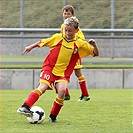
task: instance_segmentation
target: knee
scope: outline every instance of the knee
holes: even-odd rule
[[[66,91],[66,89],[59,89],[58,92],[58,97],[60,98],[64,98]]]
[[[39,90],[43,93],[47,90],[48,86],[47,84],[41,83],[40,83],[37,89]]]
[[[61,88],[63,89],[59,89],[58,92],[58,93],[63,94],[67,93],[66,92],[66,88]]]
[[[81,70],[79,69],[75,69],[75,71],[74,71],[76,76],[78,77],[82,76]]]

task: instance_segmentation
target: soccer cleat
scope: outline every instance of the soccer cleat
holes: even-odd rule
[[[57,123],[56,116],[55,116],[51,114],[50,114],[49,118],[49,122],[52,123]]]
[[[84,96],[82,95],[80,96],[78,101],[86,101],[90,100],[90,96]]]
[[[20,114],[22,114],[26,116],[27,117],[32,117],[33,115],[32,111],[29,111],[31,110],[24,107],[21,107],[16,111]]]
[[[52,123],[57,123],[57,120],[52,120],[52,118],[49,118],[49,122]]]
[[[69,94],[65,96],[64,100],[70,100],[70,95]]]

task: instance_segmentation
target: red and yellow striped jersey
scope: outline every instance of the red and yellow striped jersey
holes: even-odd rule
[[[79,28],[78,32],[75,34],[77,37],[82,39],[85,40],[84,34],[83,33],[80,28]],[[82,64],[81,58],[80,60],[79,58],[76,64],[74,69],[81,69],[83,67]],[[64,24],[62,24],[61,27],[61,33],[65,34],[64,28]]]
[[[64,35],[60,33],[61,34],[54,34],[52,37],[45,39],[40,40],[40,44],[39,42],[38,46],[41,47],[45,46],[50,47],[50,52],[49,54],[44,61],[42,69],[45,71],[46,70],[47,70],[51,71],[54,75],[58,76],[69,77],[73,71],[74,68],[78,59],[86,56],[90,55],[94,56],[93,49],[93,47],[89,45],[87,41],[81,39],[75,36],[76,37],[72,39],[74,40],[67,40]]]

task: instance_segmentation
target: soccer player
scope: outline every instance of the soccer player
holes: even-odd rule
[[[65,34],[60,33],[56,34],[55,34],[51,37],[46,39],[42,39],[39,41],[31,45],[26,47],[22,54],[25,54],[29,52],[34,48],[39,47],[43,47],[45,46],[50,47],[50,52],[46,58],[45,59],[42,66],[42,71],[40,75],[40,79],[39,86],[29,94],[28,98],[25,100],[23,104],[17,111],[19,113],[29,117],[33,115],[31,110],[30,109],[33,105],[39,98],[42,94],[46,92],[46,90],[52,89],[53,85],[57,92],[57,96],[55,99],[52,107],[50,112],[49,119],[50,123],[56,123],[57,121],[56,119],[64,103],[64,98],[66,91],[67,86],[69,82],[70,76],[72,73],[76,64],[77,60],[80,58],[91,55],[93,56],[97,56],[99,55],[99,51],[96,43],[93,39],[88,42],[79,38],[78,37],[74,35],[78,32],[79,28],[78,30],[79,23],[77,18],[76,17],[72,17],[70,18],[65,19],[64,24]]]
[[[82,75],[81,68],[83,68],[81,58],[79,58],[74,69],[75,74],[78,79],[79,84],[81,91],[81,96],[80,96],[78,101],[86,101],[90,100],[90,98],[89,91],[87,90],[85,77]],[[74,7],[71,5],[67,5],[63,7],[62,12],[63,18],[64,20],[70,17],[74,16]],[[84,34],[82,32],[80,28],[79,27],[78,33],[77,31],[76,36],[81,38],[81,39],[85,40]],[[65,100],[70,100],[70,94],[68,88],[66,89]],[[64,24],[62,24],[61,27],[61,31],[63,34],[64,30]]]

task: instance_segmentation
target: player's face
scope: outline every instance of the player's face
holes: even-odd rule
[[[68,10],[69,11],[64,10],[63,13],[63,18],[64,20],[73,16],[73,14]]]
[[[78,30],[79,29],[76,29],[72,26],[64,25],[66,38],[69,40],[73,39]]]

